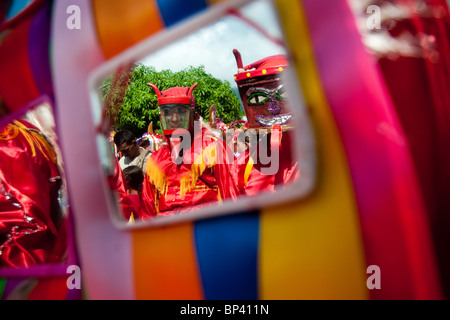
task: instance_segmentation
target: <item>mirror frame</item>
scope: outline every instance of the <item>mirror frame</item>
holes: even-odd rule
[[[295,182],[278,191],[250,196],[239,197],[236,201],[227,200],[217,205],[202,207],[197,210],[183,214],[146,220],[136,220],[131,224],[124,220],[120,220],[118,208],[113,208],[114,204],[109,204],[109,212],[114,225],[120,229],[131,229],[156,226],[202,219],[225,215],[245,212],[279,204],[306,197],[314,188],[316,181],[316,151],[315,134],[301,90],[300,84],[296,74],[294,64],[289,54],[289,48],[285,43],[288,59],[291,67],[285,71],[286,86],[290,101],[300,102],[303,107],[292,107],[295,134],[294,153],[300,164],[300,178]],[[92,116],[95,127],[99,127],[102,120],[102,96],[100,90],[100,85],[105,79],[113,74],[121,67],[141,60],[164,47],[187,36],[196,31],[217,21],[226,16],[231,9],[238,10],[252,2],[261,1],[267,1],[274,11],[281,31],[284,35],[273,0],[235,0],[218,4],[205,11],[195,15],[186,20],[160,31],[105,62],[91,72],[88,78],[88,93],[90,98]],[[97,139],[98,152],[105,147],[104,141]],[[100,158],[100,162],[107,166],[112,161]],[[106,187],[106,175],[102,186]]]

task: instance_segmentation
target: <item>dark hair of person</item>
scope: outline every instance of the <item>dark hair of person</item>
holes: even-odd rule
[[[123,130],[118,132],[114,135],[114,143],[115,143],[117,147],[119,147],[124,143],[131,145],[133,141],[135,138],[134,134],[131,131],[127,130]]]
[[[140,167],[136,166],[132,165],[134,166],[129,166],[122,170],[127,184],[129,188],[133,189],[138,191],[139,195],[141,192],[144,179],[144,175],[143,172]]]

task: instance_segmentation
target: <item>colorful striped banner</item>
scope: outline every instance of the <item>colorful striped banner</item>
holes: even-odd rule
[[[205,299],[212,300],[221,300],[225,299],[236,300],[254,300],[259,298],[258,284],[259,286],[258,273],[259,265],[258,261],[259,243],[259,212],[251,212],[204,220],[195,221],[195,248],[197,255],[199,271],[201,275]]]
[[[132,262],[134,266],[134,278],[136,294],[136,299],[156,299],[154,300],[167,299],[196,300],[203,299],[203,292],[198,271],[196,255],[193,236],[194,232],[192,223],[183,224],[167,227],[138,230],[132,231],[133,243],[133,258]]]
[[[365,253],[368,265],[378,265],[382,271],[383,279],[383,290],[374,290],[370,291],[372,299],[434,299],[440,297],[440,291],[438,287],[435,260],[421,195],[419,191],[416,175],[411,162],[410,151],[404,141],[404,136],[391,102],[388,97],[375,62],[364,47],[347,2],[343,1],[326,2],[305,0],[304,5],[311,37],[321,81],[339,130],[347,156],[359,210]],[[335,57],[339,57],[338,64]]]
[[[277,1],[286,37],[301,85],[302,93],[317,134],[316,138],[318,174],[312,194],[304,198],[281,206],[264,208],[261,214],[261,299],[368,299],[368,293],[366,285],[364,250],[358,218],[358,210],[355,202],[353,188],[344,150],[319,77],[303,8],[300,2],[292,3]]]
[[[165,27],[155,0],[134,0],[132,6],[128,1],[118,0],[92,0],[92,12],[99,43],[106,59],[110,58],[158,31]]]
[[[435,257],[422,197],[407,142],[377,65],[363,46],[347,1],[308,0],[298,1],[276,0],[287,42],[316,135],[318,172],[314,190],[304,198],[260,210],[170,225],[121,230],[111,220],[114,211],[103,190],[106,184],[97,154],[86,150],[97,150],[91,110],[86,84],[92,71],[104,62],[159,31],[191,17],[219,1],[135,0],[132,5],[122,0],[77,0],[82,12],[82,30],[66,29],[67,8],[74,1],[58,0],[44,5],[33,15],[28,16],[5,36],[0,45],[0,96],[10,111],[17,110],[44,93],[56,93],[57,120],[62,133],[62,146],[74,212],[73,221],[83,283],[83,292],[68,290],[65,275],[27,277],[7,276],[0,278],[0,298],[51,299],[177,299],[181,300],[328,299],[440,299],[441,295]],[[366,268],[374,264],[381,268],[382,290],[368,290]],[[29,1],[15,1],[7,16],[14,17]],[[52,49],[51,75],[48,47]]]
[[[191,0],[188,2],[181,0],[156,0],[165,27],[167,28],[171,26],[176,23],[188,18],[194,14],[199,12],[207,8],[207,2],[204,0]]]

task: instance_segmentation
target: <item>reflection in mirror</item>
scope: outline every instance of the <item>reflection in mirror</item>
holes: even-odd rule
[[[25,114],[2,122],[0,130],[0,268],[27,267],[42,264],[62,262],[66,255],[66,225],[68,205],[62,158],[55,129],[55,123],[50,102],[44,98],[40,98],[27,107]]]
[[[155,221],[159,217],[189,216],[196,217],[198,212],[212,212],[222,204],[238,204],[247,198],[246,208],[252,207],[247,200],[260,194],[274,194],[301,179],[295,140],[296,116],[304,112],[303,102],[296,96],[294,111],[289,100],[290,63],[277,20],[270,1],[241,1],[247,5],[229,10],[227,14],[174,42],[151,50],[132,62],[122,62],[111,69],[109,75],[97,80],[95,90],[101,98],[93,99],[94,113],[103,115],[97,116],[100,132],[98,143],[113,202],[120,204],[117,214],[122,221],[135,222],[139,220]],[[309,137],[311,133],[305,125],[302,135]]]

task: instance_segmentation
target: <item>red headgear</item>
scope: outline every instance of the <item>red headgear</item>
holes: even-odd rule
[[[156,93],[158,100],[158,105],[171,104],[187,104],[191,106],[191,108],[195,108],[195,101],[192,94],[194,90],[198,83],[196,83],[190,87],[175,87],[165,90],[161,92],[157,87],[157,86],[151,83],[147,84],[154,89]]]
[[[236,59],[238,70],[234,77],[237,84],[248,122],[248,128],[270,128],[276,125],[281,125],[284,130],[290,127],[289,123],[292,117],[289,107],[286,100],[283,79],[279,76],[288,66],[288,58],[284,55],[277,55],[266,57],[251,64],[243,67],[241,56],[238,50],[234,49],[233,53]]]
[[[197,85],[196,83],[190,87],[173,87],[168,89],[161,92],[155,84],[149,83],[147,84],[154,89],[157,96],[159,106],[162,107],[165,105],[173,104],[178,105],[186,105],[190,106],[190,112],[188,120],[188,128],[184,127],[184,129],[188,129],[188,131],[192,133],[194,130],[195,101],[193,95],[193,91]],[[163,124],[162,115],[160,115],[163,128],[164,134],[170,136],[176,128],[172,127],[167,127]]]
[[[266,57],[251,64],[244,67],[242,66],[242,62],[240,54],[238,50],[234,48],[233,53],[236,59],[238,68],[238,73],[234,76],[236,83],[252,78],[277,74],[281,72],[288,67],[288,61],[285,55],[277,55]]]

